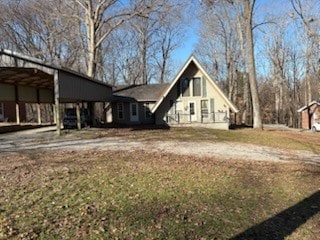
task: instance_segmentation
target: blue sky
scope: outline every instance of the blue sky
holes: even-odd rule
[[[197,31],[193,28],[189,28],[191,29],[188,29],[185,37],[181,45],[174,53],[173,58],[176,63],[180,64],[186,61],[190,56],[192,54],[196,44],[198,40],[198,35]]]

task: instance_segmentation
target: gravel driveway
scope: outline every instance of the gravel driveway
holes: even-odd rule
[[[134,140],[123,137],[107,137],[91,139],[82,139],[70,136],[63,138],[56,138],[53,127],[30,130],[7,134],[0,135],[0,151],[1,155],[16,152],[38,150],[85,150],[89,149],[106,150],[122,150],[126,151],[141,150],[145,150],[159,152],[165,152],[183,155],[190,155],[222,158],[227,159],[233,159],[254,160],[265,161],[302,162],[320,165],[320,156],[311,152],[305,151],[266,147],[240,143],[228,142],[205,142],[201,141],[193,142],[169,141],[168,140],[147,142],[140,139]]]

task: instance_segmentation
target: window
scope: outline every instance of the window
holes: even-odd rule
[[[190,102],[189,105],[190,111],[190,115],[194,115],[195,113],[195,103],[194,102]]]
[[[207,117],[208,115],[208,111],[209,113],[208,108],[208,100],[201,100],[201,113],[203,117]]]
[[[179,81],[181,84],[181,88],[182,96],[185,97],[193,96],[196,97],[201,97],[199,96],[206,97],[207,95],[207,91],[206,80],[204,77],[200,78],[201,77],[198,77],[194,78],[186,78]],[[179,98],[180,94],[179,87],[177,90],[177,95]]]
[[[204,77],[202,77],[202,95],[203,97],[207,97],[207,93],[206,82],[206,78]]]
[[[186,97],[190,96],[190,79],[186,78],[184,79],[183,79],[181,84],[182,94],[185,98]]]
[[[210,107],[211,113],[214,113],[215,109],[214,108],[214,98],[211,98],[210,101]]]
[[[152,115],[150,108],[150,103],[146,103],[144,104],[145,112],[145,117],[146,119],[150,119]]]
[[[201,78],[193,78],[192,83],[193,81],[193,96],[201,96]]]
[[[132,103],[131,106],[131,115],[133,116],[137,116],[137,105],[134,103]]]
[[[123,118],[124,120],[124,108],[123,103],[117,103],[117,107],[118,119],[122,120]]]

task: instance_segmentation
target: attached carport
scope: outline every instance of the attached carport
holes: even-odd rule
[[[55,105],[55,117],[57,133],[60,135],[61,129],[61,124],[60,103],[76,103],[78,126],[80,129],[80,107],[79,103],[84,102],[109,102],[112,97],[112,87],[109,85],[68,69],[44,63],[42,60],[7,50],[0,50],[0,102],[16,102],[16,108],[17,123],[20,124],[19,115],[19,102],[32,103],[37,103],[38,109],[38,122],[41,123],[40,112],[40,103],[51,103]]]

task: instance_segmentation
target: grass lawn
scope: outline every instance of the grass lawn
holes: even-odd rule
[[[86,151],[35,152],[13,153],[0,158],[0,239],[116,239],[228,239],[234,237],[234,239],[320,239],[320,167],[311,165],[270,163],[249,161],[228,161],[212,158],[198,158],[140,151],[128,152],[107,152],[90,150]],[[215,132],[218,139],[223,137]]]

